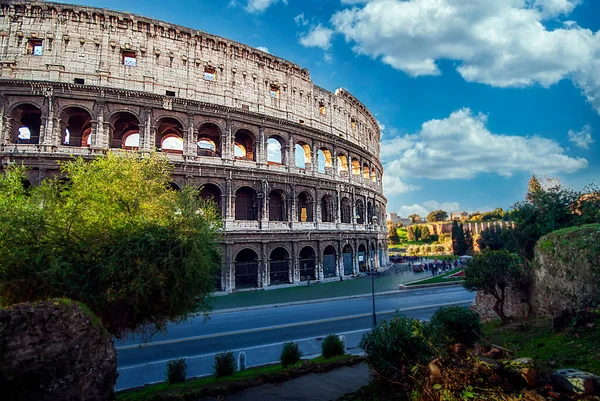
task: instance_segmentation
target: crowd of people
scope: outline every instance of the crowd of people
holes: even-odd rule
[[[444,272],[449,271],[455,268],[462,267],[463,263],[463,259],[457,259],[453,261],[442,259],[444,260],[439,260],[438,258],[430,259],[426,257],[418,256],[391,256],[390,261],[396,265],[396,273],[413,272],[422,272],[429,271],[434,276]]]

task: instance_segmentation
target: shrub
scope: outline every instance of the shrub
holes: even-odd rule
[[[213,373],[216,378],[227,376],[231,376],[235,373],[237,369],[236,362],[232,351],[225,352],[220,353],[215,356],[215,361],[213,367]]]
[[[281,362],[283,367],[285,368],[298,362],[302,355],[301,351],[299,349],[298,343],[290,342],[285,344],[284,345],[280,357]]]
[[[322,344],[322,356],[327,359],[332,357],[344,355],[345,351],[345,347],[344,343],[340,340],[338,336],[333,334],[329,334],[331,335],[326,336]]]
[[[183,358],[177,358],[179,359],[172,360],[167,363],[166,376],[166,382],[170,385],[183,382],[186,380],[187,372],[187,364]]]
[[[433,315],[429,323],[434,334],[437,342],[443,345],[449,345],[455,343],[462,343],[467,345],[471,345],[481,336],[482,328],[480,318],[478,314],[465,307],[455,306],[445,306],[438,309]]]
[[[424,324],[417,320],[412,319],[399,315],[387,321],[382,321],[370,332],[364,334],[359,345],[367,355],[370,366],[377,374],[392,380],[399,381],[409,378],[410,369],[417,364],[428,361],[434,354],[429,342],[428,325]]]

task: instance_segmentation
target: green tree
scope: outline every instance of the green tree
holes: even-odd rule
[[[523,282],[527,277],[527,273],[520,261],[519,257],[505,250],[493,251],[484,249],[483,253],[475,255],[469,262],[464,270],[465,276],[464,287],[470,291],[481,291],[492,296],[495,300],[493,309],[504,323],[508,322],[508,318],[505,314],[504,309],[507,288],[512,285],[517,285]]]
[[[417,241],[421,240],[422,226],[419,225],[415,225],[413,229],[414,231],[415,236],[415,240]]]
[[[420,236],[421,240],[424,241],[425,241],[429,240],[430,236],[430,232],[428,226],[424,225],[422,227],[421,225]]]
[[[502,227],[497,224],[495,224],[481,231],[479,238],[477,239],[477,243],[479,247],[482,251],[487,248],[491,250],[498,250],[503,249],[504,245],[504,240],[503,231]]]
[[[413,224],[414,223],[418,221],[420,221],[420,216],[417,214],[412,214],[408,216],[409,220],[410,218]]]
[[[464,254],[471,255],[473,254],[474,248],[474,241],[470,229],[465,229],[467,230],[463,230],[464,236]]]
[[[428,222],[444,221],[446,220],[448,216],[447,212],[446,212],[442,210],[436,210],[431,212],[427,215],[426,220]]]
[[[20,182],[24,175],[23,168],[8,168],[0,179],[0,306],[64,297],[82,302],[98,315],[106,329],[117,338],[133,331],[148,335],[165,328],[168,321],[180,321],[193,312],[210,310],[209,297],[213,289],[220,258],[218,240],[221,225],[216,206],[199,198],[197,190],[186,188],[181,191],[170,190],[172,167],[167,160],[158,156],[142,157],[128,156],[109,155],[86,162],[81,158],[61,165],[61,173],[67,180],[46,180],[40,185],[25,191]]]
[[[463,225],[458,223],[455,219],[452,224],[452,247],[454,255],[461,256],[465,254],[465,239]]]
[[[415,226],[412,225],[407,227],[407,237],[409,241],[415,241],[416,239],[415,230]]]
[[[399,244],[400,240],[400,238],[398,234],[397,229],[393,224],[392,224],[388,226],[388,237],[391,244]]]

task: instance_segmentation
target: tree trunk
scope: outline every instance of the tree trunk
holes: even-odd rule
[[[508,323],[509,322],[509,318],[505,315],[504,310],[504,306],[505,294],[504,289],[501,289],[501,294],[498,296],[493,296],[496,300],[495,305],[494,303],[493,309],[498,316],[499,316],[501,320],[503,325]]]

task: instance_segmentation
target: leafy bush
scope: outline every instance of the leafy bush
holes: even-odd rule
[[[339,338],[337,335],[329,334],[331,335],[326,336],[322,344],[322,356],[327,359],[332,357],[344,355],[345,351],[345,346],[343,342]]]
[[[187,374],[187,364],[183,358],[177,358],[179,359],[172,360],[167,363],[166,376],[166,382],[170,385],[177,383],[185,382]]]
[[[411,368],[417,364],[428,361],[434,354],[429,339],[428,325],[424,324],[420,321],[397,315],[388,321],[382,321],[370,332],[364,334],[359,345],[367,355],[370,366],[377,374],[392,380],[401,380],[408,377]]]
[[[448,345],[456,343],[471,345],[478,339],[482,331],[482,327],[479,315],[468,308],[457,306],[445,306],[438,309],[433,315],[429,323],[434,334],[437,342],[443,345]]]
[[[290,342],[285,344],[284,345],[280,357],[281,363],[284,368],[294,364],[298,362],[302,355],[301,351],[299,349],[298,343]]]
[[[220,353],[215,356],[215,361],[213,367],[213,373],[216,378],[227,376],[232,376],[236,372],[237,368],[236,363],[233,352],[229,351],[228,352]]]

